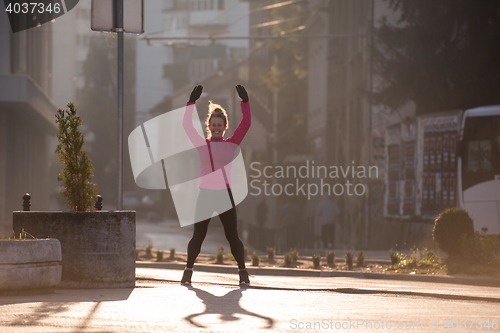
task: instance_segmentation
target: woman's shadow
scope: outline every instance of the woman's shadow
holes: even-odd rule
[[[196,322],[192,319],[199,316],[211,314],[220,314],[220,319],[225,322],[228,322],[240,320],[235,314],[247,315],[263,319],[267,322],[267,326],[264,328],[272,328],[274,323],[273,319],[268,317],[251,312],[241,308],[239,302],[242,296],[243,289],[235,289],[222,296],[216,296],[208,292],[198,288],[190,287],[190,290],[195,291],[197,297],[202,301],[205,306],[205,311],[200,313],[192,314],[184,318],[188,322],[193,325],[202,328],[206,327]]]

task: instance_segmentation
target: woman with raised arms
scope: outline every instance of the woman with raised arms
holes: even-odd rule
[[[231,190],[231,170],[230,166],[236,149],[241,143],[251,124],[251,116],[248,95],[244,87],[240,85],[235,86],[241,101],[242,120],[231,137],[224,139],[225,131],[228,127],[228,119],[226,111],[219,105],[210,101],[206,121],[206,127],[207,139],[203,138],[196,130],[193,125],[192,120],[195,102],[201,95],[204,86],[198,85],[192,91],[183,119],[183,126],[190,140],[198,151],[200,160],[200,176],[198,184],[200,191],[196,202],[194,232],[187,248],[187,263],[181,281],[182,285],[190,285],[195,261],[200,252],[202,243],[205,238],[210,220],[213,212],[217,211],[224,228],[225,235],[230,245],[231,252],[238,263],[240,285],[246,285],[250,284],[248,272],[245,267],[244,252],[244,246],[238,235],[237,228],[237,216],[233,196]],[[220,203],[229,197],[231,204],[231,209],[225,210],[216,207],[221,207]]]

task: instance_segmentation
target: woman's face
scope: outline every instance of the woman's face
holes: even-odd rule
[[[219,139],[223,137],[224,132],[226,128],[224,124],[224,120],[222,118],[218,117],[212,117],[210,121],[210,128],[211,134],[214,139]]]

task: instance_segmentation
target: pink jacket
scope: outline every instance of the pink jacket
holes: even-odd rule
[[[251,116],[249,102],[245,103],[241,102],[241,107],[243,118],[231,137],[227,139],[222,138],[217,140],[213,138],[209,140],[201,136],[193,126],[192,119],[195,103],[187,102],[186,109],[183,119],[183,127],[189,138],[198,151],[200,160],[200,176],[198,184],[198,188],[211,189],[225,189],[231,187],[231,164],[237,149],[250,127],[251,123]],[[212,156],[212,162],[210,156],[210,152]],[[222,172],[223,167],[224,173]]]

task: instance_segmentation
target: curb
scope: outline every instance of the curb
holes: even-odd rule
[[[347,271],[332,271],[310,270],[282,268],[267,268],[261,267],[257,268],[247,267],[249,273],[253,275],[289,276],[304,277],[347,277],[365,279],[394,280],[456,284],[477,286],[500,287],[500,279],[473,277],[462,277],[414,274],[382,273],[374,273]],[[195,264],[195,270],[205,272],[228,274],[237,274],[237,266],[232,266],[212,264]],[[136,268],[148,268],[163,269],[184,270],[185,264],[154,262],[139,262],[136,262]]]

